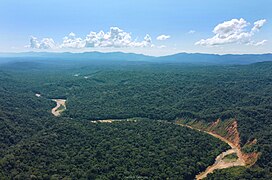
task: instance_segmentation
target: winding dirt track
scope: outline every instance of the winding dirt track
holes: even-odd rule
[[[196,179],[199,180],[206,178],[208,174],[213,173],[213,171],[217,169],[221,169],[228,168],[236,166],[245,166],[246,164],[243,158],[241,150],[231,142],[225,138],[211,132],[203,131],[199,129],[197,129],[187,125],[179,124],[180,125],[186,127],[203,132],[204,132],[213,136],[228,144],[228,145],[232,148],[222,153],[216,157],[215,162],[214,164],[210,166],[203,172],[202,172],[196,176]],[[233,153],[237,154],[238,159],[236,161],[232,162],[226,162],[223,160],[225,156],[229,154],[233,154]]]
[[[57,103],[56,107],[53,108],[52,111],[51,111],[54,116],[60,116],[61,112],[63,112],[66,108],[66,104],[65,106],[66,100],[62,99],[51,99]],[[65,109],[59,110],[58,110],[62,105],[64,108]]]

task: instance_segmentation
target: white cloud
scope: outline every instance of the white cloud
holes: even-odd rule
[[[252,41],[249,43],[247,44],[250,45],[257,46],[261,46],[266,44],[267,40],[263,40],[255,43],[256,42]]]
[[[152,44],[152,40],[149,34],[147,34],[144,38],[144,40],[140,42],[136,41],[131,42],[130,46],[128,47],[154,47],[154,44]]]
[[[40,44],[40,47],[38,48],[43,49],[50,49],[55,48],[56,45],[55,44],[54,40],[51,38],[46,38],[42,39],[42,40]]]
[[[31,37],[29,47],[34,48],[43,49],[56,48],[54,49],[61,48],[72,48],[79,49],[83,48],[104,47],[124,48],[129,47],[155,47],[153,46],[151,37],[147,34],[142,41],[133,40],[130,33],[126,32],[121,29],[117,27],[111,27],[109,32],[99,31],[101,32],[91,32],[84,38],[82,38],[76,37],[76,34],[72,32],[67,36],[63,37],[63,42],[59,45],[57,46],[52,38],[44,38],[40,43],[35,37]]]
[[[261,46],[265,44],[266,44],[267,40],[263,40],[254,44],[256,46]]]
[[[191,30],[187,33],[189,34],[193,34],[197,31],[194,30]]]
[[[161,35],[156,38],[156,39],[161,41],[166,40],[170,38],[170,35]]]
[[[255,31],[259,31],[264,24],[266,23],[266,19],[261,19],[263,20],[259,20],[255,22],[254,23],[254,27],[252,29],[253,33]]]
[[[62,45],[61,43],[60,48],[84,48],[85,44],[85,42],[80,38],[76,38],[76,36],[72,31],[69,35],[64,37],[63,40]]]
[[[32,48],[39,48],[40,46],[40,44],[36,37],[32,36],[31,36],[30,40],[30,44],[29,47]]]
[[[75,33],[71,32],[70,32],[68,36],[73,37],[77,36],[76,35]]]
[[[56,47],[54,40],[51,38],[44,38],[40,41],[37,40],[39,39],[35,38],[37,37],[31,36],[30,41],[30,45],[28,47],[32,48],[41,49],[51,49]]]
[[[202,39],[194,44],[196,45],[211,46],[237,43],[244,44],[249,44],[252,42],[251,38],[253,37],[255,32],[260,30],[260,29],[264,24],[267,20],[261,20],[257,21],[254,23],[254,27],[249,31],[245,29],[251,24],[247,22],[242,18],[240,19],[233,19],[229,21],[226,21],[220,24],[219,24],[214,28],[213,33],[216,34],[212,37],[207,39]]]
[[[94,32],[90,32],[90,33],[85,39],[86,42],[85,47],[117,47],[115,48],[122,47],[129,47],[133,46],[133,42],[130,33],[128,33],[117,27],[111,27],[109,32],[105,33],[103,31],[97,32],[99,33]]]

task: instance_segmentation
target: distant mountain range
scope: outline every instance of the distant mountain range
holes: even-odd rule
[[[107,53],[97,52],[72,53],[67,52],[63,53],[39,52],[26,52],[24,53],[10,53],[0,54],[0,63],[7,62],[13,60],[21,61],[32,60],[44,60],[48,59],[53,60],[77,60],[88,61],[86,60],[95,61],[140,61],[145,62],[168,63],[175,63],[198,64],[248,64],[267,61],[272,61],[272,54],[250,54],[236,55],[232,54],[222,55],[211,54],[191,53],[181,53],[172,55],[156,57],[152,56],[148,56],[140,54],[129,53],[117,52],[111,52]]]
[[[258,62],[271,61],[272,61],[272,54],[247,54],[239,55],[229,54],[225,55],[207,54],[194,53],[192,54],[184,53],[180,53],[178,54],[171,55],[167,56],[159,57],[155,60],[161,62],[171,62],[175,63],[179,62],[186,63],[196,63],[217,64],[249,64]]]

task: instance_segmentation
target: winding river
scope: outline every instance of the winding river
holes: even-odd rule
[[[56,107],[53,108],[52,111],[51,111],[54,116],[60,116],[62,112],[66,110],[66,100],[64,99],[52,99],[53,102],[54,100],[57,104]],[[64,107],[62,108],[60,110],[60,107]]]
[[[203,131],[199,129],[195,128],[192,127],[187,125],[179,124],[180,125],[186,127],[203,132],[211,135],[223,141],[229,145],[232,148],[222,153],[216,157],[214,164],[210,166],[203,172],[202,172],[196,176],[196,180],[200,180],[206,178],[208,174],[212,173],[217,169],[223,169],[232,167],[237,166],[245,166],[246,164],[243,158],[241,150],[235,145],[231,142],[225,138],[221,136],[211,132]],[[232,162],[228,162],[224,160],[225,155],[226,156],[230,154],[236,154],[238,158],[234,161]]]

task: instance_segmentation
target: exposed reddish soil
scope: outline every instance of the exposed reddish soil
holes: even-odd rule
[[[221,121],[219,117],[216,121],[211,124],[211,128],[214,127],[216,127]]]
[[[236,147],[240,148],[240,135],[238,131],[238,124],[236,120],[234,121],[232,121],[234,122],[230,124],[226,129],[227,133],[227,137],[226,138],[232,142],[234,144],[235,144]]]
[[[202,131],[211,135],[227,143],[232,147],[228,150],[222,153],[218,156],[216,157],[215,162],[214,164],[210,166],[203,172],[196,176],[196,179],[199,180],[205,178],[210,173],[217,169],[222,169],[231,167],[236,166],[248,166],[253,165],[256,161],[258,157],[259,153],[250,153],[246,154],[241,151],[240,140],[240,135],[238,129],[238,125],[237,120],[231,121],[223,127],[220,127],[221,120],[217,119],[215,122],[211,123],[209,127],[205,128],[205,130],[194,127],[194,125],[190,126],[188,125],[181,125],[200,131]],[[226,162],[222,159],[227,155],[231,153],[236,153],[238,158],[235,162]],[[256,139],[251,142],[248,143],[250,144],[256,144],[257,140]],[[217,132],[225,132],[225,135],[222,135]]]

